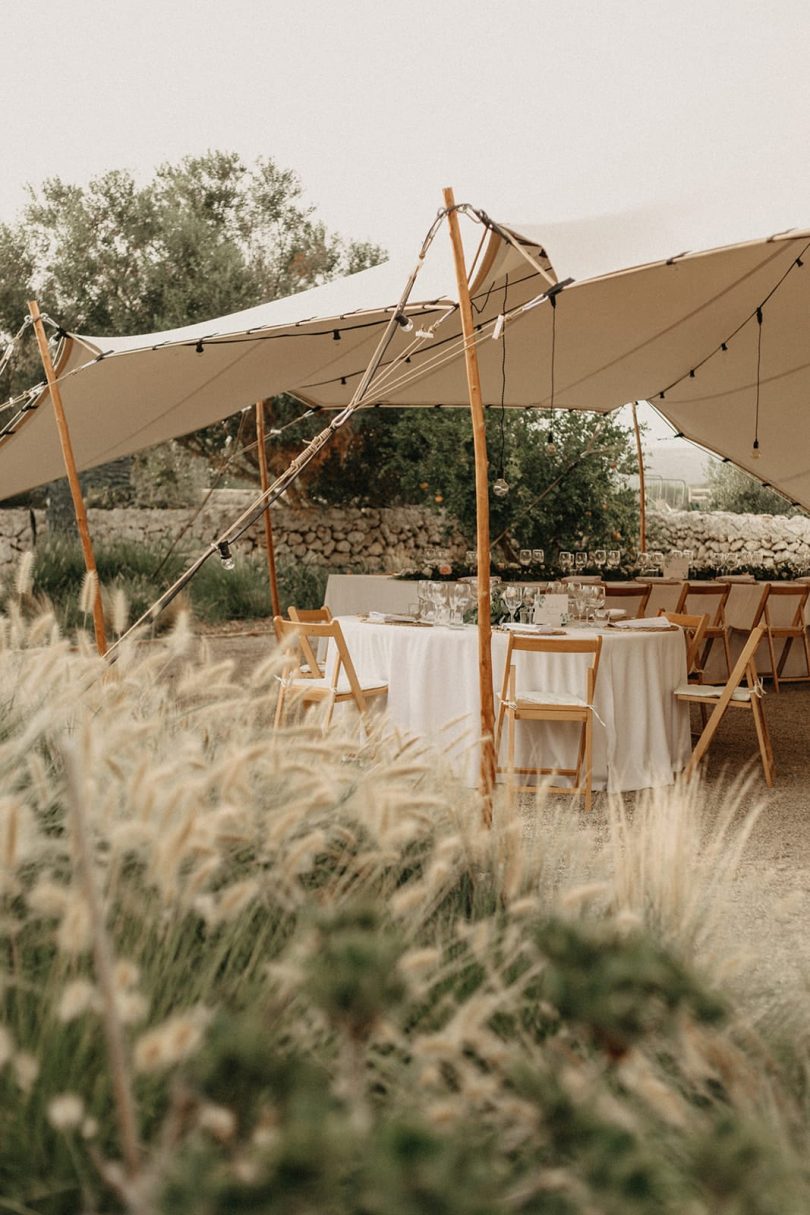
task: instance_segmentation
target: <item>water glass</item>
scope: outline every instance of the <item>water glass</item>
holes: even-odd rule
[[[504,605],[509,613],[511,622],[515,623],[515,616],[521,604],[522,596],[520,589],[512,585],[507,585],[502,592],[502,597]]]

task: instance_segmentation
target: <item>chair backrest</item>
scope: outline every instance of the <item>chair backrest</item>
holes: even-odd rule
[[[703,609],[709,618],[707,627],[716,628],[725,626],[725,608],[731,589],[731,583],[701,582],[687,581],[683,586],[676,610],[679,613],[697,614],[696,609]],[[698,603],[689,603],[696,599]]]
[[[515,652],[593,655],[593,663],[586,668],[586,703],[592,705],[602,646],[602,637],[583,639],[542,637],[510,632],[505,662],[501,699],[505,702],[515,689],[510,689],[510,679],[513,668],[512,657]]]
[[[325,606],[314,609],[298,609],[293,606],[288,607],[288,614],[291,621],[302,623],[329,623],[332,619],[331,609]],[[315,650],[306,636],[300,635],[300,643],[304,653],[306,662],[312,675],[316,677],[323,673]]]
[[[277,636],[281,645],[289,651],[295,646],[306,663],[309,664],[308,652],[313,653],[312,641],[334,640],[336,655],[336,659],[327,678],[332,689],[337,691],[341,670],[345,672],[352,696],[361,712],[365,713],[367,706],[339,621],[333,620],[326,622],[286,621],[281,617],[274,617],[274,624]]]
[[[696,615],[684,614],[661,609],[657,615],[667,617],[669,622],[678,626],[683,629],[685,635],[687,658],[687,671],[689,675],[701,670],[699,663],[700,646],[703,640],[708,622],[708,614]]]
[[[787,627],[803,630],[808,599],[810,595],[810,585],[798,583],[777,583],[767,582],[764,588],[752,623],[757,626],[763,618],[767,627],[785,627],[782,621],[771,620],[771,608],[773,600],[780,599],[789,612],[792,599],[795,604],[795,609]]]
[[[720,708],[724,711],[731,699],[736,688],[746,679],[748,687],[753,691],[759,687],[759,680],[755,663],[755,654],[762,638],[765,633],[765,626],[757,625],[752,629],[734,666],[727,682],[713,712],[717,713]]]
[[[639,602],[634,615],[639,618],[644,617],[652,590],[652,585],[642,583],[622,585],[605,582],[605,597],[606,603],[610,600],[624,600],[635,599]]]

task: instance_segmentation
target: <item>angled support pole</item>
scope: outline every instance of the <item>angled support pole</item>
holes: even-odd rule
[[[647,550],[646,519],[646,495],[644,459],[637,413],[637,402],[633,401],[632,406],[632,416],[636,445],[639,482],[639,552],[644,554]]]
[[[272,612],[274,617],[282,615],[279,596],[272,526],[269,507],[263,514],[265,541]],[[270,486],[266,446],[265,417],[264,413],[265,401],[260,399],[256,404],[256,427],[258,459],[262,494],[266,495]]]
[[[89,530],[86,510],[81,491],[70,434],[64,410],[59,383],[51,356],[38,303],[32,299],[28,305],[53,408],[63,457],[87,573],[93,578],[93,618],[96,646],[99,654],[103,656],[107,649],[105,626],[100,587]]]
[[[462,331],[465,344],[465,359],[474,443],[477,526],[477,590],[478,612],[479,679],[481,719],[481,753],[480,786],[485,824],[489,826],[492,820],[492,796],[495,780],[496,759],[494,747],[494,698],[491,645],[490,584],[490,543],[488,462],[484,414],[474,328],[464,253],[453,190],[446,187],[444,195],[455,266]]]

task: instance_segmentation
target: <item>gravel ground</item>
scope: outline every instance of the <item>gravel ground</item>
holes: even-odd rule
[[[710,752],[704,778],[707,799],[718,798],[718,809],[731,781],[747,769],[751,777],[739,800],[735,820],[741,822],[760,802],[763,807],[749,841],[732,903],[732,911],[727,928],[729,956],[742,954],[751,960],[743,985],[759,1001],[763,1014],[777,1000],[810,988],[810,797],[807,790],[810,771],[810,684],[793,684],[766,695],[765,710],[775,755],[776,779],[774,790],[767,790],[762,775],[753,723],[749,713],[734,711],[727,714]],[[249,671],[266,652],[272,637],[263,623],[248,631],[207,636],[213,659],[231,658],[239,671]],[[596,796],[592,821],[595,832],[605,828],[604,798]]]

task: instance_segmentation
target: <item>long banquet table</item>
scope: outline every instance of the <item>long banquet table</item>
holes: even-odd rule
[[[688,711],[674,700],[673,690],[686,679],[685,646],[681,631],[633,632],[605,629],[594,703],[593,788],[623,791],[668,785],[687,762],[691,750]],[[384,679],[389,685],[387,712],[391,724],[405,733],[426,738],[447,757],[459,775],[472,787],[478,781],[480,714],[477,631],[473,625],[458,629],[374,623],[346,616],[340,621],[360,682]],[[570,724],[531,723],[517,724],[517,765],[570,766],[578,744],[580,727]],[[517,687],[584,695],[584,656],[535,654],[516,653]],[[495,631],[491,641],[496,692],[500,689],[508,640],[506,632]],[[595,636],[595,631],[577,628],[569,633],[582,638]]]

